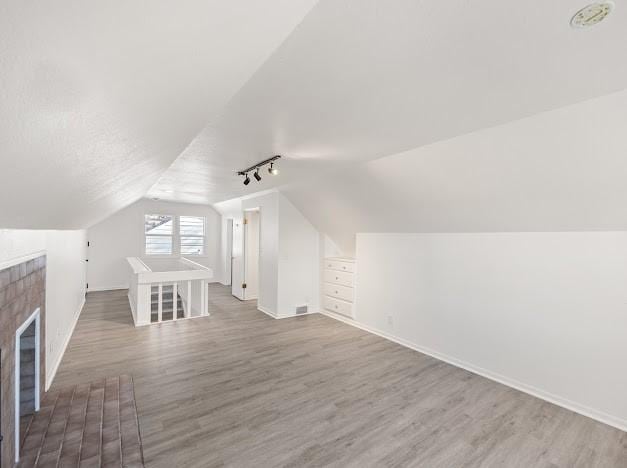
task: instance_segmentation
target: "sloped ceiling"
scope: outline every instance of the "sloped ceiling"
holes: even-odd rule
[[[609,95],[376,160],[357,164],[349,171],[336,171],[315,181],[290,184],[280,189],[320,231],[326,233],[347,254],[354,253],[356,232],[482,232],[627,230],[627,90]]]
[[[573,30],[567,22],[580,5],[569,0],[510,2],[501,1],[323,0],[312,7],[313,1],[155,2],[116,1],[94,5],[64,0],[55,3],[11,2],[0,4],[0,65],[2,171],[0,177],[1,227],[84,227],[144,195],[181,202],[212,203],[278,187],[311,221],[349,253],[353,248],[355,232],[394,232],[627,229],[622,207],[625,203],[626,106],[627,66],[627,10],[621,2],[609,19],[589,30]],[[273,154],[282,154],[281,174],[244,187],[234,172]]]
[[[216,117],[225,105],[301,20],[314,4],[315,0],[274,0],[261,2],[256,0],[204,0],[166,1],[110,0],[102,2],[63,0],[44,2],[8,0],[0,3],[0,228],[69,228],[86,227],[142,197],[199,131]]]
[[[220,117],[199,134],[148,194],[165,199],[209,204],[276,186],[287,192],[293,184],[313,187],[308,196],[301,194],[297,201],[303,211],[316,202],[329,177],[341,185],[346,173],[361,171],[358,164],[624,89],[627,85],[627,61],[623,60],[627,46],[627,10],[621,3],[607,20],[593,28],[577,30],[568,26],[571,15],[583,5],[569,0],[511,2],[499,0],[470,1],[360,0],[332,1],[320,1],[294,31],[228,104]],[[262,182],[244,187],[234,172],[277,153],[284,156],[279,177],[264,176]],[[343,197],[336,204],[348,203]],[[401,228],[389,225],[388,231]]]

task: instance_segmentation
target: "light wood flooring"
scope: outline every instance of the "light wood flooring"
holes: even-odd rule
[[[319,314],[277,321],[256,310],[254,303],[237,301],[224,286],[210,285],[210,317],[133,328],[126,291],[91,292],[52,387],[95,381],[104,377],[130,373],[133,378],[146,467],[307,467],[311,466],[364,467],[410,466],[415,467],[627,467],[627,434],[607,426]]]

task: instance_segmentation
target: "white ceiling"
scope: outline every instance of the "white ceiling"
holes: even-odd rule
[[[326,233],[348,255],[355,251],[355,233],[412,232],[437,232],[604,231],[627,231],[627,90],[616,93],[379,159],[358,164],[350,171],[338,171],[314,182],[292,183],[282,189],[283,194],[322,232]]]
[[[40,3],[25,1],[0,2],[0,227],[85,228],[143,196],[193,203],[214,203],[278,186],[312,222],[349,251],[354,232],[431,231],[598,229],[623,226],[623,185],[613,183],[624,172],[618,156],[627,148],[622,94],[611,96],[591,115],[566,107],[576,117],[548,119],[543,128],[518,127],[503,140],[484,129],[624,89],[627,85],[627,6],[620,2],[608,20],[588,30],[570,29],[569,17],[585,3],[568,0],[511,2],[499,0],[470,1],[358,0],[187,1],[183,2],[120,0],[96,4],[67,0]],[[244,187],[234,172],[273,154],[282,154],[281,174]],[[577,198],[576,182],[595,170],[612,181],[606,188],[600,175]],[[590,137],[585,129],[609,121],[604,140]],[[580,171],[559,177],[575,149]],[[470,132],[481,137],[454,143]],[[551,179],[536,167],[546,162]],[[586,207],[586,217],[576,210],[576,201]],[[553,130],[561,137],[542,144]],[[574,132],[579,146],[565,144]],[[475,192],[476,184],[493,189]],[[490,204],[501,197],[503,205]],[[414,180],[415,170],[425,171]],[[526,168],[516,175],[519,163]]]
[[[612,15],[592,29],[571,29],[569,19],[584,3],[567,0],[510,2],[501,0],[467,1],[366,0],[328,1],[319,2],[294,31],[228,104],[218,119],[202,131],[149,192],[150,197],[209,204],[273,187],[322,180],[325,174],[341,173],[356,162],[378,158],[619,90],[627,87],[627,5],[619,4]],[[281,175],[244,187],[234,172],[273,154],[282,154]]]
[[[56,228],[86,227],[140,198],[205,125],[213,120],[228,101],[259,67],[314,5],[315,0],[274,0],[261,2],[256,0],[204,0],[168,1],[110,0],[103,2],[68,0],[45,2],[8,0],[0,2],[0,227]]]

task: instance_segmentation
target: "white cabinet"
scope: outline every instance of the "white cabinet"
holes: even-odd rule
[[[329,311],[353,318],[354,286],[354,281],[355,263],[354,259],[346,257],[336,257],[332,258],[326,258],[324,262],[323,283],[323,307]]]

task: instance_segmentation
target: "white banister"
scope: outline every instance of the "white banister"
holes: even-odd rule
[[[181,257],[176,264],[166,271],[161,270],[153,271],[146,262],[152,266],[153,261],[149,260],[143,261],[137,257],[128,257],[127,261],[130,267],[129,289],[128,296],[134,320],[136,326],[145,325],[178,319],[179,299],[182,305],[185,319],[208,316],[208,282],[213,276],[212,270],[191,260]],[[164,305],[171,304],[172,316],[164,312]],[[186,292],[184,287],[187,283]]]

